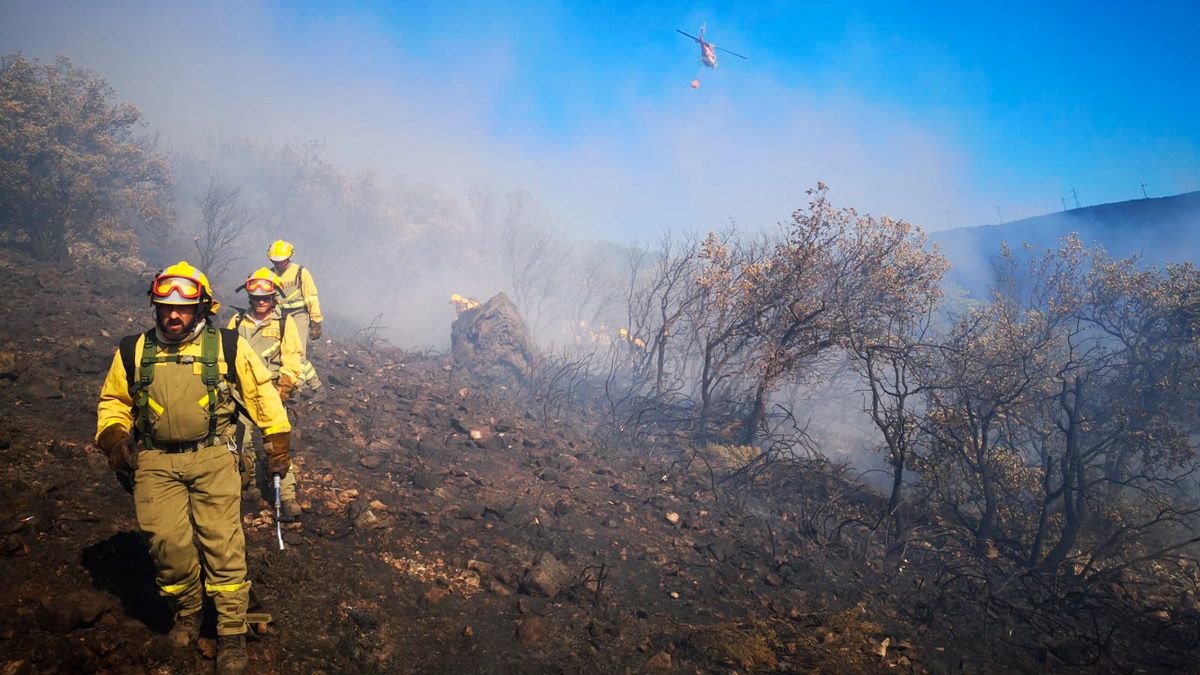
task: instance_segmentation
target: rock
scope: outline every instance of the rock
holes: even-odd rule
[[[674,512],[667,512],[665,515],[665,520],[673,525],[678,525],[681,519],[679,514]]]
[[[548,622],[545,618],[538,616],[528,616],[518,623],[517,633],[517,637],[521,644],[526,645],[534,644],[544,638],[548,632],[549,628]]]
[[[451,594],[448,589],[434,586],[436,587],[431,588],[422,596],[421,601],[424,606],[433,606],[438,604]]]
[[[468,520],[477,520],[483,517],[485,507],[482,503],[469,501],[456,508],[455,517],[459,519]]]
[[[672,658],[670,654],[666,652],[659,652],[649,659],[645,665],[646,670],[653,671],[672,670]]]
[[[527,569],[521,584],[523,590],[532,595],[554,598],[571,579],[573,575],[554,556],[547,552],[542,552],[536,557],[532,566]]]
[[[62,634],[69,632],[82,622],[82,613],[80,607],[67,596],[57,596],[44,600],[36,616],[36,620],[40,627],[49,632]]]
[[[21,392],[21,397],[27,401],[31,402],[49,399],[60,399],[64,396],[56,379],[48,379],[48,375],[43,373],[41,377],[27,377],[28,382]]]
[[[73,449],[70,445],[56,440],[52,440],[49,446],[49,453],[57,459],[64,460],[70,459],[74,454]]]
[[[22,557],[30,554],[30,548],[16,535],[11,535],[4,538],[0,543],[0,552],[7,557]]]
[[[88,626],[93,624],[101,618],[107,611],[113,607],[113,600],[107,594],[91,590],[83,590],[71,595],[71,599],[75,602],[79,612],[81,625]]]
[[[412,480],[415,486],[424,490],[430,490],[436,488],[441,482],[436,474],[426,469],[421,468],[414,471],[412,475]]]
[[[482,577],[490,576],[494,570],[494,566],[489,563],[472,559],[467,562],[467,569],[477,572]]]
[[[474,636],[475,632],[472,626],[468,625],[463,628],[462,635],[464,637],[470,638]]]
[[[81,373],[90,374],[97,374],[105,371],[107,365],[99,354],[81,346],[62,350],[55,357],[57,366]]]
[[[370,529],[382,527],[382,523],[371,508],[366,508],[353,519],[353,524],[356,529]]]
[[[362,466],[368,469],[375,469],[384,463],[384,459],[381,455],[372,454],[360,458],[359,463]]]
[[[531,615],[535,614],[544,616],[546,607],[545,601],[524,597],[517,599],[517,610],[520,615]]]
[[[886,658],[891,639],[890,638],[884,638],[877,646],[873,647],[873,653],[874,653],[882,658]]]
[[[0,379],[16,380],[19,376],[18,367],[18,359],[16,353],[11,351],[0,351]]]
[[[539,357],[526,325],[512,301],[501,292],[479,307],[462,312],[451,328],[451,351],[455,366],[467,370],[483,381],[495,385],[517,385],[526,383],[526,375]]]

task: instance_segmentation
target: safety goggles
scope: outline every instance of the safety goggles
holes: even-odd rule
[[[200,298],[202,289],[198,280],[185,277],[170,276],[157,278],[152,289],[152,294],[155,299],[177,301],[194,301]]]
[[[270,279],[257,278],[253,278],[246,281],[245,287],[248,294],[253,295],[270,295],[275,293],[275,285]]]

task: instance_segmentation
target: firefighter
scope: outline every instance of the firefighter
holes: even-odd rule
[[[260,357],[271,372],[281,399],[286,401],[299,384],[303,341],[292,316],[278,312],[278,300],[282,284],[280,278],[266,267],[254,271],[242,285],[249,298],[249,310],[236,312],[229,322],[227,328],[236,331]],[[296,472],[294,466],[289,466],[287,473],[282,477],[281,504],[284,519],[294,521],[304,512],[296,500]],[[252,428],[243,422],[245,429],[241,439],[245,470],[243,484],[255,483],[255,463],[256,454],[252,442]]]
[[[157,585],[176,613],[170,639],[183,648],[198,638],[203,592],[212,598],[217,614],[218,649],[217,668],[220,673],[243,673],[248,661],[245,643],[247,605],[249,598],[244,534],[241,526],[239,458],[234,438],[237,392],[248,414],[266,435],[268,471],[282,476],[289,467],[290,425],[276,389],[271,384],[271,373],[246,341],[231,331],[219,330],[210,319],[219,308],[205,275],[183,260],[157,273],[148,291],[155,315],[154,329],[122,339],[103,384],[98,407],[97,445],[107,454],[109,465],[133,492],[137,520],[155,562]]]
[[[281,297],[280,308],[282,315],[293,317],[302,338],[300,381],[315,393],[321,390],[322,384],[314,368],[307,357],[307,339],[319,340],[322,334],[322,316],[316,287],[311,274],[307,268],[291,262],[295,246],[283,240],[277,240],[268,248],[268,255],[281,281]]]

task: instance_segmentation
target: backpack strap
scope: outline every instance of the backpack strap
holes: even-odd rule
[[[237,442],[241,444],[241,428],[244,424],[242,418],[251,419],[249,413],[241,399],[237,389],[238,376],[236,368],[236,358],[238,354],[238,344],[240,335],[238,329],[220,329],[220,336],[223,358],[227,366],[226,380],[231,384],[231,397],[238,413],[239,427],[236,438]],[[240,315],[245,316],[243,311]]]
[[[227,366],[226,380],[232,383],[237,382],[237,373],[235,365],[238,352],[238,342],[239,334],[238,329],[220,329],[220,335],[223,358]],[[241,318],[245,316],[245,312],[239,312],[239,326]]]
[[[139,333],[131,335],[125,336],[119,341],[118,350],[126,375],[127,390],[132,398],[135,394],[137,385],[137,365],[135,361],[137,341],[144,335]]]
[[[153,336],[155,330],[151,329],[145,333],[141,333],[125,336],[119,341],[118,352],[126,374],[127,391],[133,401],[134,407],[134,423],[131,430],[136,444],[144,435],[142,411],[147,409],[147,402],[148,394],[144,394],[144,388],[140,386],[138,375],[138,365],[136,361],[136,349],[138,341],[144,335]],[[153,339],[148,336],[147,340]]]
[[[155,331],[151,329],[144,333],[143,350],[137,381],[131,391],[131,397],[136,390],[137,426],[146,449],[153,449],[153,441],[149,432],[150,422],[149,388],[153,381],[154,369],[155,364],[159,362],[158,353],[158,343]]]
[[[211,322],[206,323],[201,340],[201,379],[207,390],[208,425],[209,429],[206,443],[211,446],[217,442],[217,423],[216,408],[218,397],[217,387],[220,380],[218,360],[218,352],[221,346],[217,327]]]

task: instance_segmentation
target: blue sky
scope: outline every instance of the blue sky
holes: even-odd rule
[[[739,3],[394,3],[236,3],[199,7],[178,4],[5,3],[0,48],[46,59],[62,52],[105,75],[174,144],[211,133],[246,133],[275,139],[322,138],[338,162],[400,181],[437,184],[453,194],[474,183],[526,188],[540,198],[564,227],[582,234],[626,238],[648,235],[663,226],[705,229],[729,218],[753,227],[777,222],[803,203],[803,189],[825,179],[840,202],[918,222],[932,229],[997,221],[997,206],[1006,220],[1052,211],[1073,187],[1084,205],[1139,197],[1142,180],[1153,197],[1200,188],[1200,2],[1152,3]],[[673,30],[695,32],[705,22],[710,40],[750,57],[747,62],[728,57],[693,91],[687,84],[698,72],[696,47]]]

